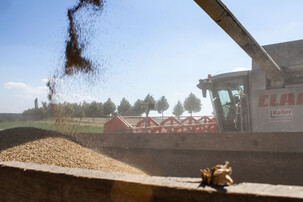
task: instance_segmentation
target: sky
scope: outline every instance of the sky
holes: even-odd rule
[[[212,75],[251,68],[251,60],[247,54],[192,0],[107,0],[102,14],[95,16],[85,12],[78,13],[77,18],[88,43],[85,50],[85,55],[89,57],[95,62],[99,64],[99,72],[93,79],[87,76],[77,76],[70,78],[63,78],[58,82],[60,87],[60,100],[70,102],[105,102],[109,97],[117,106],[124,96],[132,104],[138,99],[144,99],[149,92],[156,100],[165,95],[171,107],[164,115],[171,115],[174,106],[179,100],[183,102],[190,93],[194,93],[202,102],[202,111],[193,115],[208,115],[212,113],[212,109],[209,98],[202,98],[202,93],[196,86],[200,79],[206,78],[208,74]],[[72,7],[79,1],[73,0],[33,0],[29,1],[19,0],[0,0],[0,91],[1,95],[0,104],[0,113],[21,113],[25,110],[34,107],[34,99],[38,98],[39,102],[47,101],[48,90],[45,83],[57,72],[62,70],[64,62],[64,50],[67,37],[68,20],[66,15],[67,9]],[[291,0],[287,1],[279,0],[222,0],[242,24],[261,45],[265,45],[302,39],[303,35],[303,0]],[[160,115],[155,113],[150,115]]]

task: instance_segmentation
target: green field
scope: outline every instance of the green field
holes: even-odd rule
[[[51,130],[60,132],[64,132],[83,133],[102,133],[103,131],[103,124],[98,125],[96,124],[69,124],[61,125],[60,127],[56,125],[51,121],[26,121],[22,122],[0,122],[0,129],[4,130],[7,129],[21,127],[33,127],[47,130]]]

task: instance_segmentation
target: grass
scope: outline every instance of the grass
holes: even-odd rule
[[[47,130],[51,130],[61,132],[66,132],[87,133],[102,133],[103,131],[103,125],[98,126],[96,125],[68,125],[61,127],[56,126],[53,122],[49,121],[25,121],[23,122],[0,122],[0,129],[4,130],[7,129],[21,127],[31,127],[43,129]]]

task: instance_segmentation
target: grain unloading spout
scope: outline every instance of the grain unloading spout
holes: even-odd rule
[[[265,73],[271,82],[271,86],[278,88],[284,86],[285,76],[284,72],[282,70],[268,54],[256,41],[249,33],[240,23],[228,8],[219,0],[194,0],[215,22],[236,42],[253,60]]]

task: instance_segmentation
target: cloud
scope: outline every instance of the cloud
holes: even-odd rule
[[[4,85],[6,89],[12,90],[14,95],[18,97],[25,98],[33,98],[42,96],[46,96],[48,89],[46,86],[42,86],[32,87],[24,83],[18,82],[6,82]]]
[[[55,78],[45,78],[41,80],[43,81],[41,82],[47,83],[48,81],[60,83],[65,81],[63,79]]]

